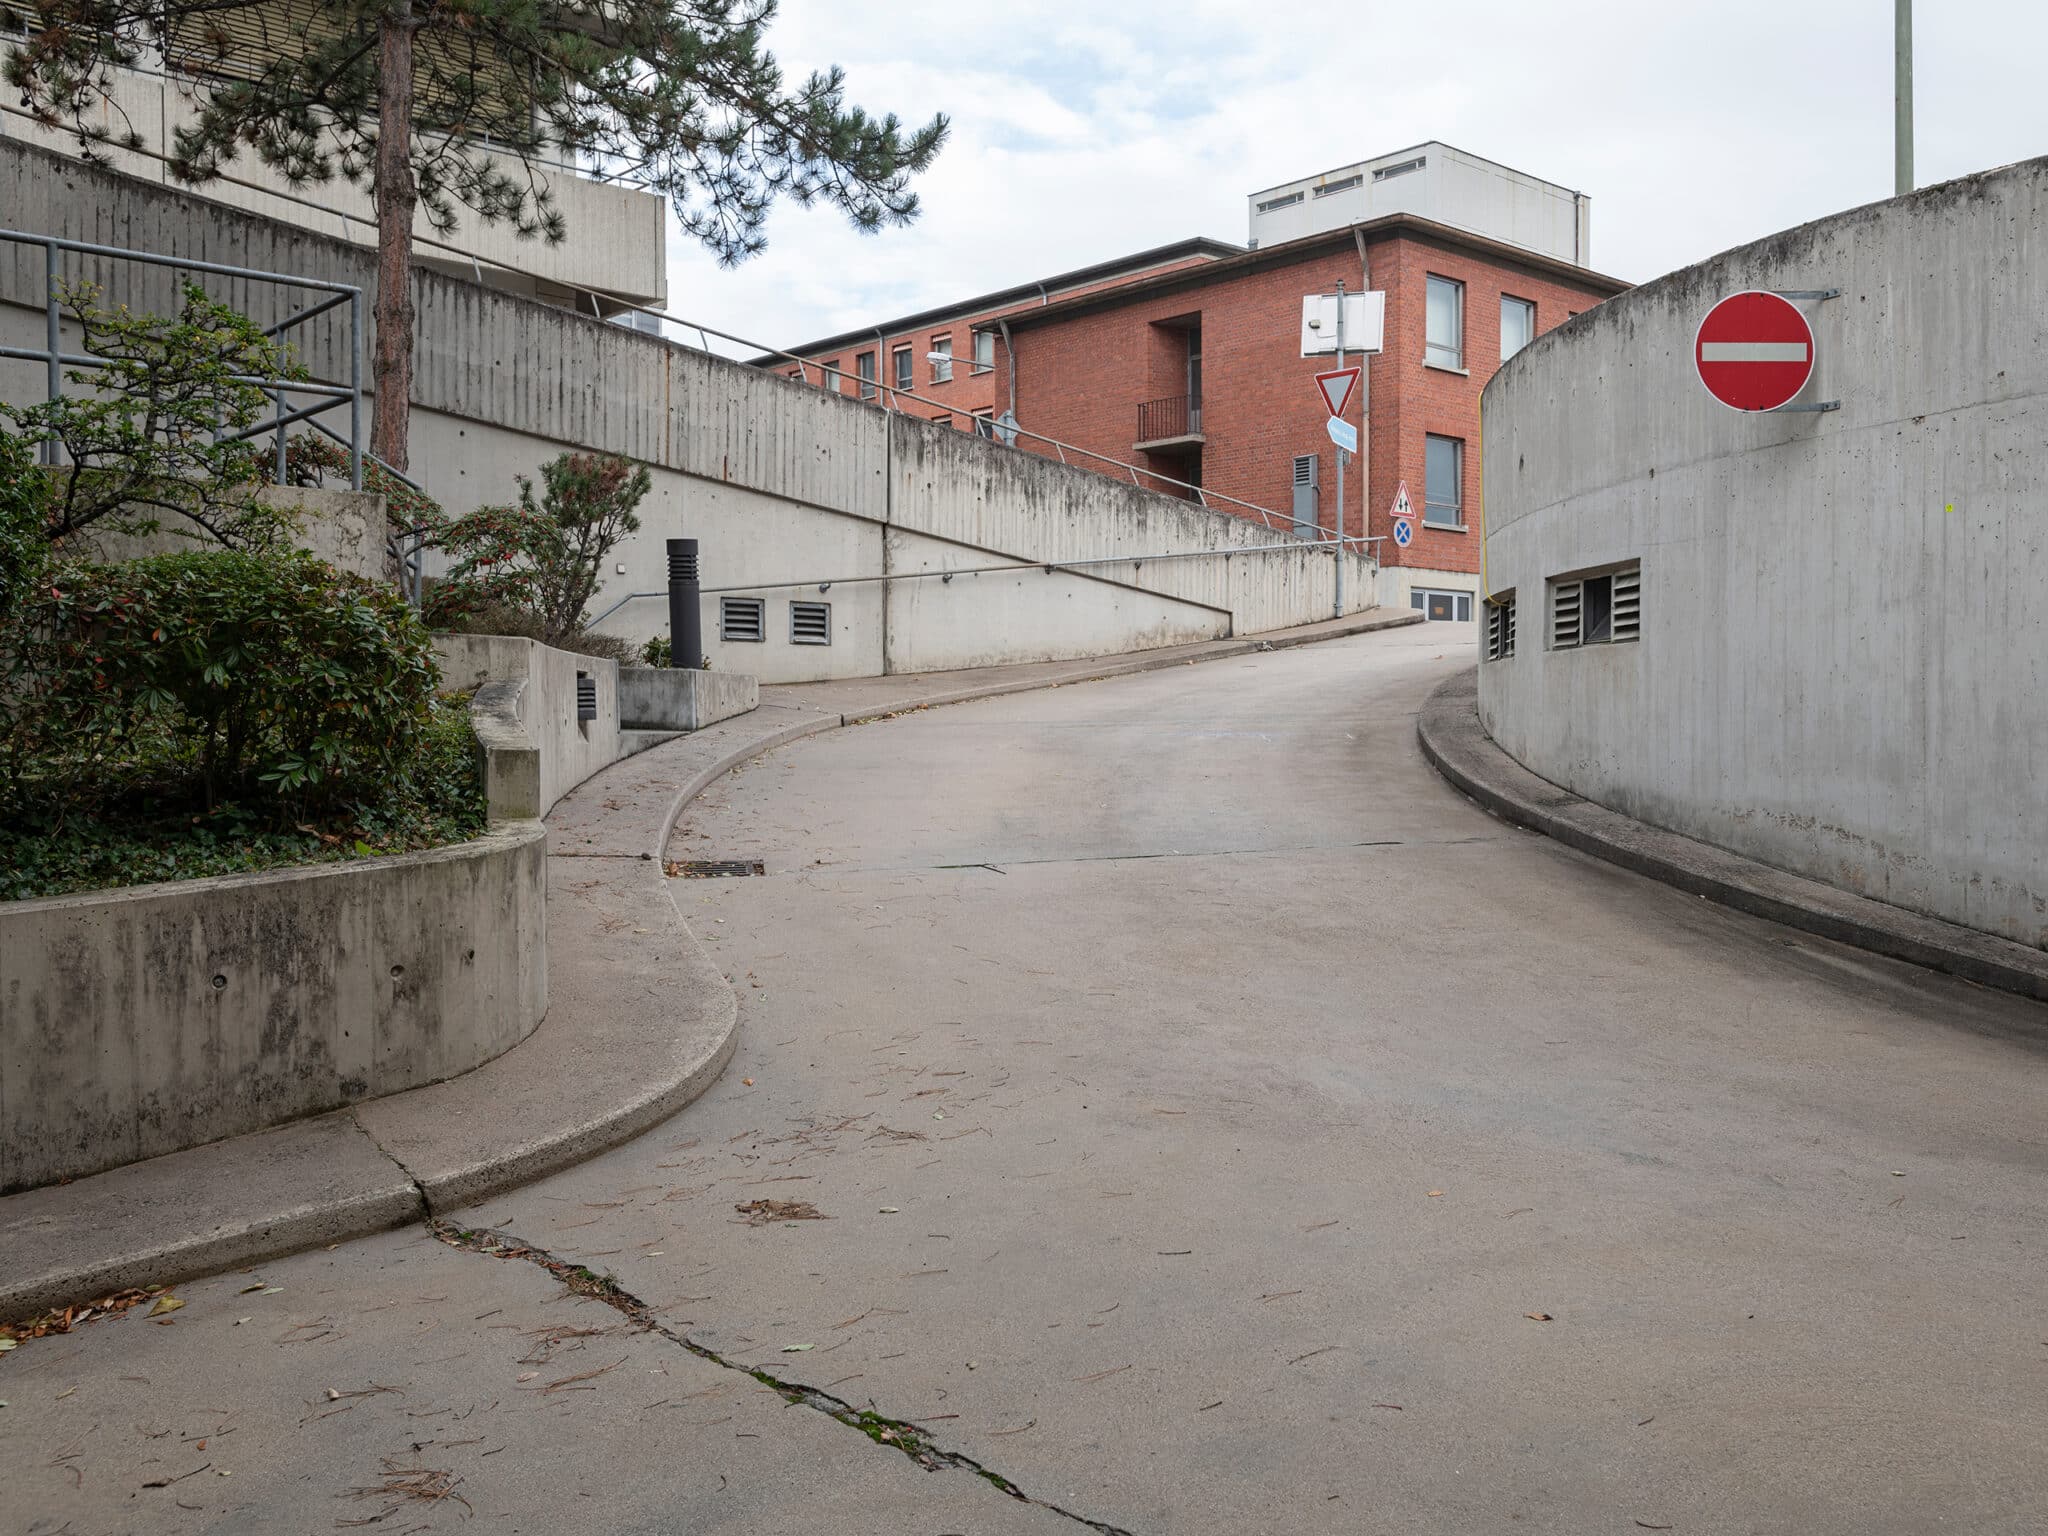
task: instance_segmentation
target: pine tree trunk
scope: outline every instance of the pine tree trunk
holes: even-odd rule
[[[371,450],[393,469],[406,470],[415,318],[410,285],[410,269],[418,191],[410,159],[410,129],[413,112],[413,50],[415,26],[411,0],[393,0],[381,24],[378,93],[379,128],[374,174],[374,196],[378,233],[373,380],[375,411]]]

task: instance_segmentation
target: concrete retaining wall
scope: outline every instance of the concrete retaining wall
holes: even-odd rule
[[[2041,948],[2048,939],[2048,465],[2048,160],[2034,160],[1856,210],[1749,245],[1620,296],[1541,338],[1497,373],[1484,395],[1487,565],[1492,591],[1516,593],[1518,653],[1480,668],[1481,719],[1501,746],[1544,778],[1630,815],[1864,895]],[[1840,400],[1839,411],[1742,415],[1713,402],[1694,378],[1693,343],[1702,315],[1723,295],[1747,289],[1841,290],[1840,297],[1810,305],[1819,364],[1804,401]],[[1545,583],[1557,574],[1640,559],[1641,643],[1547,650]]]
[[[495,1056],[529,1034],[546,1010],[544,829],[529,822],[456,847],[377,859],[0,904],[0,1193],[74,1177],[450,1077]]]
[[[706,585],[767,602],[767,638],[758,644],[720,640],[719,595],[707,595],[703,627],[713,667],[776,682],[868,675],[930,666],[1072,657],[1273,628],[1332,616],[1335,563],[1328,552],[1193,554],[1288,543],[1285,535],[1041,457],[424,269],[414,276],[418,317],[412,469],[452,513],[513,497],[515,473],[531,474],[566,446],[622,454],[651,466],[654,480],[638,536],[617,553],[594,608],[665,589],[665,538],[699,537]],[[0,141],[0,207],[15,228],[371,286],[370,256],[347,244],[13,143]],[[0,338],[39,345],[44,272],[40,250],[0,245]],[[111,298],[160,312],[173,302],[170,274],[92,259],[66,269],[102,282]],[[292,333],[316,378],[344,378],[350,333],[343,311]],[[1150,558],[1069,573],[908,580],[940,559],[954,566],[1115,559]],[[261,285],[214,279],[210,290],[267,325],[295,306],[290,296]],[[666,627],[665,597],[628,600],[600,627],[638,641]],[[814,599],[831,603],[831,645],[791,645],[788,603]],[[1369,607],[1375,590],[1371,562],[1347,555],[1347,609]],[[0,364],[0,394],[22,399],[41,388],[34,364]]]
[[[296,508],[301,522],[293,543],[340,569],[373,579],[383,579],[386,566],[384,498],[379,494],[327,488],[269,487],[260,493],[262,500]],[[182,519],[169,519],[156,533],[145,535],[104,534],[91,532],[66,541],[65,549],[105,560],[119,560],[215,547],[195,528],[186,534]]]

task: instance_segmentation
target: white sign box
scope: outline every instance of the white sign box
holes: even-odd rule
[[[1343,294],[1343,324],[1346,353],[1380,353],[1383,343],[1385,293],[1378,291]],[[1302,310],[1301,353],[1304,357],[1335,354],[1337,347],[1338,294],[1306,295]]]

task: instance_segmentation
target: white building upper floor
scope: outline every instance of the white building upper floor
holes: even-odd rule
[[[434,230],[423,206],[415,221],[416,259],[430,266],[552,303],[612,315],[625,305],[666,306],[666,199],[655,193],[563,163],[537,166],[567,228],[560,244],[520,237],[508,223],[487,224],[471,210],[458,207],[459,227],[447,233]],[[108,135],[93,154],[114,170],[372,248],[377,235],[371,192],[343,179],[298,187],[250,153],[229,162],[222,178],[198,185],[178,183],[163,157],[178,128],[195,120],[199,109],[190,82],[149,67],[147,62],[115,71],[111,97],[98,105],[92,124]],[[11,137],[68,155],[79,153],[78,136],[67,127],[45,128],[9,101],[0,102],[0,137]],[[0,3],[0,56],[5,54],[10,27],[19,35],[21,19]],[[122,147],[132,132],[141,141],[136,149]]]
[[[1255,248],[1275,245],[1393,213],[1405,212],[1590,268],[1590,200],[1585,194],[1508,168],[1437,141],[1430,142],[1254,192],[1248,196],[1249,244]]]

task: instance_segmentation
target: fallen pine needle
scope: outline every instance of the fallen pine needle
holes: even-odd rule
[[[537,1389],[545,1393],[576,1383],[586,1381],[606,1373],[624,1362],[627,1357],[623,1357],[609,1365],[560,1379]]]
[[[1076,1383],[1086,1383],[1095,1381],[1133,1368],[1129,1363],[1110,1369],[1073,1379]]]

